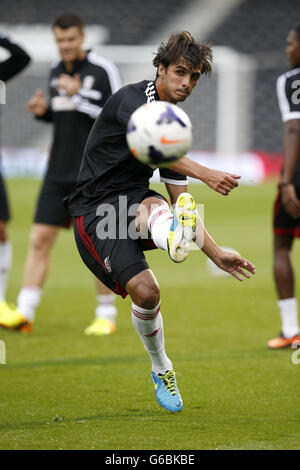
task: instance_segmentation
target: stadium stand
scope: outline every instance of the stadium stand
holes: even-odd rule
[[[295,15],[300,0],[237,0],[234,5],[220,21],[220,15],[215,16],[219,19],[203,37],[200,30],[198,37],[214,46],[228,46],[254,60],[255,66],[250,132],[247,147],[243,151],[254,151],[279,154],[282,150],[282,129],[275,91],[276,78],[289,68],[284,54],[285,40],[288,31],[297,19]],[[107,2],[96,0],[86,0],[82,9],[82,0],[72,0],[72,11],[77,12],[82,16],[87,25],[100,25],[107,29],[108,33],[105,37],[105,43],[109,45],[136,45],[151,44],[152,40],[165,31],[161,39],[167,36],[166,26],[177,21],[177,29],[188,28],[188,12],[193,12],[193,5],[197,6],[197,15],[202,4],[216,9],[222,0],[166,0],[162,2],[158,0],[132,0],[125,2],[118,0]],[[50,128],[32,119],[25,111],[25,103],[37,87],[47,90],[47,81],[48,71],[47,64],[34,61],[27,71],[9,84],[7,96],[7,106],[2,106],[2,146],[8,148],[46,149],[50,138]],[[211,152],[216,150],[217,99],[218,73],[213,73],[210,78],[202,78],[200,86],[194,91],[192,100],[188,100],[183,106],[193,120],[195,132],[193,149]],[[49,26],[54,17],[66,11],[70,11],[70,2],[54,0],[50,2],[41,0],[37,3],[30,0],[20,0],[16,3],[8,0],[2,0],[1,23],[10,26],[38,24]],[[153,78],[151,67],[143,78]],[[180,18],[180,10],[185,21],[183,26],[176,18]],[[194,19],[193,23],[193,32],[196,36],[196,24]],[[239,117],[243,120],[243,108]]]
[[[70,2],[54,0],[50,2],[46,0],[41,0],[37,3],[29,0],[20,0],[18,4],[5,0],[1,1],[1,24],[12,29],[11,34],[13,38],[13,27],[17,30],[24,25],[50,25],[54,18],[65,12],[76,12],[82,17],[86,25],[103,25],[108,32],[106,43],[111,44],[142,44],[155,30],[159,28],[164,19],[175,11],[191,2],[191,0],[169,0],[161,1],[145,0],[141,2],[137,0],[131,0],[127,3],[120,0],[112,0],[108,2],[96,0],[86,0],[82,9],[82,0],[73,0],[70,8]],[[32,119],[25,109],[27,101],[38,87],[47,92],[47,86],[48,68],[47,64],[34,61],[25,73],[11,82],[7,91],[7,106],[3,106],[1,110],[1,145],[6,148],[47,148],[50,139],[51,127]]]
[[[277,77],[288,69],[288,63],[284,55],[285,41],[288,31],[299,19],[294,14],[299,11],[299,0],[291,0],[287,2],[283,0],[243,0],[226,20],[208,35],[207,41],[214,45],[226,45],[242,53],[251,55],[257,61],[257,69],[253,113],[253,133],[251,141],[251,149],[260,151],[277,152],[282,149],[282,141],[281,124],[275,92]]]
[[[102,1],[96,0],[86,0],[84,3],[84,9],[82,0],[72,0],[70,8],[70,2],[58,0],[41,0],[37,3],[30,0],[18,0],[18,2],[12,2],[8,0],[1,0],[1,23],[27,24],[30,23],[42,23],[46,24],[52,21],[52,19],[61,14],[69,11],[76,12],[81,16],[86,24],[102,24],[108,27],[110,33],[108,42],[111,44],[140,44],[144,43],[148,36],[152,34],[168,16],[170,16],[177,10],[187,5],[191,0],[166,0],[162,1],[144,0],[130,0],[126,2],[119,0]]]

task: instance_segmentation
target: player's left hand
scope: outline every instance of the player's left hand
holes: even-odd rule
[[[248,279],[252,276],[248,273],[255,274],[255,266],[249,261],[245,259],[237,253],[234,253],[226,251],[222,251],[218,258],[213,260],[218,267],[232,275],[235,278],[240,281],[243,281],[243,277]]]
[[[80,80],[80,76],[77,72],[73,77],[69,75],[65,74],[61,74],[58,79],[57,81],[57,85],[56,86],[57,90],[64,90],[67,96],[72,96],[78,93],[78,92],[82,85]]]

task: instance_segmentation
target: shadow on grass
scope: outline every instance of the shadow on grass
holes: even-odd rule
[[[47,420],[35,421],[29,422],[0,424],[0,431],[9,431],[36,428],[43,426],[63,426],[67,424],[79,425],[95,421],[104,422],[117,420],[116,421],[125,419],[142,420],[149,419],[153,422],[165,422],[165,418],[171,415],[180,415],[180,413],[172,413],[158,408],[154,410],[128,409],[124,409],[123,411],[111,412],[105,412],[95,415],[72,418],[65,418],[56,416]]]
[[[60,358],[38,361],[27,362],[10,364],[5,364],[5,369],[12,369],[33,368],[59,366],[65,366],[70,365],[74,366],[97,365],[105,365],[122,364],[145,363],[147,358],[143,356],[104,356],[106,357],[76,358]]]
[[[56,358],[38,361],[15,363],[11,364],[7,363],[4,369],[40,368],[38,367],[66,366],[70,365],[75,366],[98,365],[104,366],[122,364],[139,364],[146,363],[147,359],[146,355],[124,356],[118,356],[93,357],[71,358]],[[276,351],[271,351],[266,348],[259,348],[250,350],[224,351],[223,355],[220,351],[209,351],[196,355],[179,355],[175,358],[177,363],[184,362],[190,362],[213,361],[217,360],[228,361],[237,360],[242,361],[268,359],[275,360],[279,357],[284,357],[292,350]]]

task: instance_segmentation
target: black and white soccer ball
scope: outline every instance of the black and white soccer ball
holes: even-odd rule
[[[138,160],[147,165],[152,165],[156,167],[170,166],[183,157],[192,145],[192,125],[188,116],[182,109],[175,105],[164,101],[158,101],[141,105],[132,115],[128,123],[126,135],[128,145],[131,152]]]

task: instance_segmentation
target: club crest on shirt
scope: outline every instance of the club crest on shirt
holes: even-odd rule
[[[110,274],[112,271],[111,265],[110,263],[109,256],[104,259],[104,264],[106,269]]]
[[[82,85],[84,88],[91,89],[94,83],[95,79],[93,76],[89,75],[85,77],[84,77]]]

